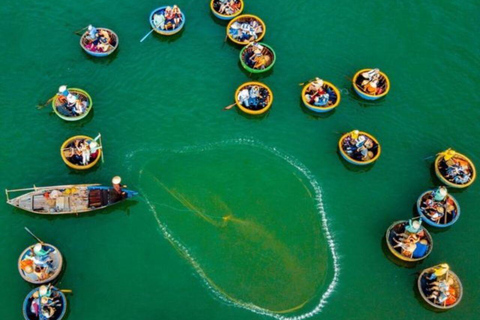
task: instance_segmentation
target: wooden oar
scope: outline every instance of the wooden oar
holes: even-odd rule
[[[60,289],[62,290],[58,290],[61,291],[63,293],[73,293],[73,291],[69,289]]]
[[[39,242],[42,244],[43,244],[45,243],[34,234],[26,227],[25,226],[25,230],[33,237]]]
[[[101,139],[101,135],[99,132],[98,139],[99,137],[100,147],[98,148],[102,148],[101,158],[102,162],[102,164],[104,163],[104,159],[103,144]]]
[[[232,104],[223,108],[223,110],[229,110],[235,106],[237,104],[235,103]]]
[[[140,43],[144,41],[154,30],[154,29],[150,30],[140,41]]]
[[[76,31],[74,31],[74,34],[81,35],[83,34],[83,29],[84,30],[88,28],[88,26],[83,28],[82,28]],[[82,33],[79,34],[80,31],[82,31]]]
[[[37,107],[39,109],[41,109],[47,106],[57,95],[56,93],[55,95],[48,100],[43,104],[38,104]]]

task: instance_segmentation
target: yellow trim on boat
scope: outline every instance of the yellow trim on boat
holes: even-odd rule
[[[216,0],[211,0],[210,5],[211,10],[214,15],[217,15],[226,19],[232,19],[238,16],[243,12],[244,8],[244,2],[243,0],[239,0],[239,1],[241,5],[240,10],[239,10],[235,13],[231,15],[228,15],[222,14],[215,10],[213,6],[215,1]]]
[[[229,31],[232,24],[241,19],[246,18],[251,18],[256,20],[261,24],[263,32],[260,35],[255,41],[256,42],[260,42],[264,37],[266,33],[266,24],[258,16],[247,14],[242,15],[238,16],[230,21],[226,28],[226,33],[228,38],[233,42],[240,45],[246,45],[250,42],[248,41],[241,42],[236,40],[230,35]]]
[[[324,85],[328,86],[329,87],[334,91],[337,96],[337,100],[336,103],[330,106],[326,107],[322,107],[313,105],[307,102],[305,97],[307,88],[315,81],[310,82],[305,85],[302,91],[302,100],[304,104],[308,105],[309,108],[319,110],[323,112],[331,111],[332,110],[338,106],[341,100],[341,97],[340,92],[337,87],[336,87],[331,83],[327,81],[323,80]]]
[[[68,144],[69,144],[75,140],[94,140],[91,137],[82,135],[78,135],[70,138],[65,141],[62,145],[60,149],[60,153],[63,160],[67,166],[73,169],[78,170],[87,170],[93,167],[97,164],[101,157],[103,152],[101,148],[98,149],[99,152],[95,160],[88,164],[88,165],[83,166],[79,165],[76,165],[70,162],[66,157],[64,153],[64,149],[66,149]]]
[[[248,82],[244,83],[238,87],[235,93],[235,97],[234,97],[236,105],[240,108],[239,109],[248,114],[255,115],[259,115],[264,113],[268,111],[272,105],[273,101],[273,93],[269,87],[262,83],[254,81],[250,82]],[[242,106],[238,99],[238,96],[240,92],[244,87],[249,86],[253,86],[251,85],[256,85],[266,89],[268,91],[269,95],[270,98],[268,103],[267,106],[260,110],[251,110]]]
[[[361,73],[367,72],[373,69],[374,68],[367,68],[359,71],[355,74],[352,80],[352,85],[353,83],[354,88],[360,90],[363,95],[373,98],[378,99],[387,95],[390,90],[390,81],[387,75],[381,71],[379,72],[381,76],[383,76],[386,80],[386,84],[387,86],[386,91],[379,95],[372,95],[365,92],[356,85],[356,80]]]
[[[343,140],[349,136],[353,131],[351,131],[346,133],[339,139],[338,146],[341,153],[344,158],[348,158],[350,162],[354,164],[365,165],[375,162],[380,156],[381,154],[381,146],[380,144],[375,137],[368,133],[361,131],[359,131],[359,135],[364,135],[371,139],[372,140],[378,145],[378,151],[375,157],[367,161],[358,161],[351,158],[343,149],[342,144]]]
[[[438,154],[434,164],[435,170],[435,172],[438,178],[445,184],[450,187],[455,188],[466,188],[470,186],[476,179],[476,169],[473,163],[468,157],[449,148],[449,149],[446,150]],[[439,164],[440,162],[447,154],[450,155],[452,154],[453,151],[453,157],[459,158],[468,162],[471,167],[473,172],[471,180],[468,183],[464,184],[456,184],[449,181],[442,175],[439,169]]]

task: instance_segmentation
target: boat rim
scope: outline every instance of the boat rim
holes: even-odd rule
[[[248,114],[255,115],[263,114],[269,110],[273,103],[273,93],[271,89],[265,84],[260,82],[254,81],[250,81],[244,83],[238,87],[235,93],[235,100],[236,104],[239,108],[239,109]],[[247,86],[251,86],[253,85],[257,85],[263,88],[264,88],[268,91],[270,98],[268,105],[263,108],[259,110],[251,110],[242,106],[238,99],[238,95],[243,88]]]
[[[301,95],[303,103],[307,105],[308,105],[309,108],[324,111],[328,111],[332,110],[337,107],[340,103],[341,99],[341,95],[339,89],[330,82],[325,80],[323,80],[324,86],[325,84],[328,86],[333,89],[336,95],[337,95],[337,99],[336,103],[330,106],[326,107],[321,107],[313,105],[312,105],[306,101],[305,96],[307,89],[314,81],[310,81],[303,87]]]
[[[241,42],[236,40],[230,35],[229,30],[232,24],[242,18],[252,18],[256,20],[262,25],[263,31],[260,35],[255,41],[255,42],[259,42],[263,39],[265,35],[267,30],[266,25],[262,19],[255,15],[249,14],[243,14],[231,19],[226,28],[227,37],[233,42],[240,45],[247,45],[252,41],[247,41]]]
[[[359,75],[364,72],[374,69],[375,68],[366,68],[358,71],[354,76],[352,80],[352,83],[355,89],[359,90],[364,95],[369,97],[378,99],[383,97],[387,95],[390,90],[391,86],[390,85],[390,81],[388,77],[384,72],[380,71],[379,70],[380,75],[384,77],[386,80],[387,87],[385,91],[385,92],[382,93],[378,95],[372,95],[364,92],[363,90],[359,89],[357,85],[356,86],[356,81]]]
[[[353,159],[343,150],[342,143],[345,138],[349,135],[350,135],[352,131],[346,133],[339,139],[338,146],[339,148],[341,153],[346,157],[353,162],[357,164],[364,165],[370,164],[374,162],[380,157],[381,153],[381,146],[380,144],[374,136],[370,134],[363,131],[359,131],[359,134],[362,134],[373,140],[378,146],[378,151],[374,158],[371,159],[367,161],[360,161]]]

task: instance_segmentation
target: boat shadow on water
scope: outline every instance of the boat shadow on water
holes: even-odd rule
[[[159,34],[155,32],[152,33],[153,37],[162,42],[170,43],[175,41],[181,37],[184,32],[185,28],[186,30],[185,25],[179,32],[170,36],[167,36]]]
[[[69,129],[73,128],[76,129],[85,127],[88,124],[93,120],[95,110],[96,109],[92,108],[89,113],[86,117],[80,120],[76,121],[65,121],[61,119],[60,120],[65,128],[69,128]],[[57,118],[59,117],[56,114],[52,109],[51,111],[48,115]]]
[[[209,14],[214,23],[222,27],[226,30],[226,28],[228,25],[230,21],[231,20],[222,20],[216,17],[210,9]]]
[[[414,273],[415,277],[414,281],[411,282],[413,282],[413,286],[414,296],[415,298],[419,303],[422,307],[432,312],[439,313],[444,313],[450,309],[441,309],[435,308],[431,306],[427,303],[425,301],[421,295],[418,287],[417,280],[421,273],[420,271]]]
[[[123,211],[126,216],[130,216],[130,212],[131,208],[137,205],[139,201],[132,199],[126,199],[129,201],[123,201],[119,203],[109,206],[100,210],[97,210],[80,213],[78,215],[72,214],[40,214],[34,214],[16,207],[13,208],[12,213],[16,215],[20,214],[30,218],[37,219],[42,219],[50,221],[57,219],[67,220],[68,219],[78,219],[83,217],[87,217],[89,218],[94,217],[97,215],[112,214],[112,211]]]
[[[315,112],[307,108],[303,102],[302,98],[300,97],[299,101],[301,111],[310,117],[310,119],[318,120],[321,119],[326,119],[330,117],[335,114],[336,110],[336,108],[331,111],[323,113],[321,113]]]
[[[240,61],[238,61],[237,65],[242,72],[243,73],[249,78],[254,81],[260,81],[260,80],[268,77],[273,74],[274,70],[274,68],[271,69],[265,72],[259,73],[251,73],[245,69],[242,65]]]
[[[371,164],[363,166],[355,165],[348,162],[343,158],[337,146],[337,152],[336,152],[340,162],[343,164],[346,169],[352,172],[359,173],[367,172],[371,170],[374,167],[375,163],[375,162]]]
[[[270,110],[269,110],[264,113],[258,115],[254,115],[248,114],[244,112],[237,106],[235,109],[236,113],[241,116],[252,121],[261,121],[265,119],[269,116]]]
[[[347,87],[349,89],[342,89],[341,92],[342,94],[347,95],[353,100],[359,104],[360,106],[365,108],[372,107],[377,107],[385,105],[386,97],[381,98],[377,100],[367,100],[360,98],[353,88],[351,84],[349,85],[351,86]]]
[[[117,57],[119,51],[121,51],[120,48],[117,48],[116,50],[109,55],[104,57],[96,57],[89,54],[85,52],[86,51],[82,49],[83,52],[86,57],[86,59],[92,62],[97,64],[108,65],[114,61]]]
[[[395,257],[390,251],[387,245],[385,235],[381,238],[381,243],[382,251],[385,257],[392,262],[398,266],[404,268],[411,269],[415,268],[423,263],[423,259],[422,261],[410,262],[401,260]]]

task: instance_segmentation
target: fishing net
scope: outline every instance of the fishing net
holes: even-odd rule
[[[330,284],[331,274],[327,272],[332,265],[332,256],[322,222],[322,216],[317,195],[320,191],[313,188],[310,179],[296,167],[278,155],[263,149],[250,146],[229,145],[207,149],[186,149],[179,152],[165,152],[158,158],[152,160],[142,169],[140,179],[141,190],[166,237],[181,254],[196,270],[208,286],[217,296],[225,301],[259,312],[279,314],[305,311],[306,306],[318,304],[319,298]]]

